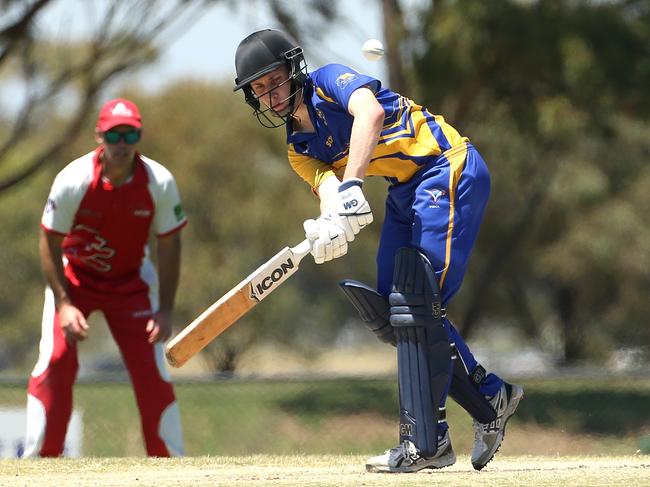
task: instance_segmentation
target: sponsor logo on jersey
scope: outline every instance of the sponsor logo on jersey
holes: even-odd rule
[[[44,210],[45,213],[49,213],[56,210],[56,205],[55,201],[51,198],[48,198]]]
[[[439,208],[440,206],[438,203],[441,199],[442,198],[447,195],[447,190],[445,189],[436,189],[432,190],[425,190],[431,197],[433,201],[429,203],[429,208]]]
[[[351,82],[357,78],[357,74],[353,73],[344,73],[337,78],[336,81],[337,86],[342,89],[346,86]]]
[[[65,241],[65,256],[72,262],[100,272],[106,272],[111,271],[112,267],[110,260],[115,254],[115,250],[107,245],[107,240],[100,236],[98,231],[83,225],[79,224],[72,229]]]
[[[95,218],[100,218],[103,216],[101,212],[95,211],[93,209],[85,208],[81,208],[77,211],[79,216]]]
[[[318,108],[314,108],[315,111],[318,118],[320,118],[323,122],[326,127],[327,125],[327,121],[323,112]]]
[[[137,217],[147,217],[151,215],[151,211],[147,209],[136,209],[135,211],[134,209],[133,215]]]
[[[152,311],[150,310],[137,310],[132,313],[132,317],[134,318],[149,317],[153,315]]]
[[[181,204],[177,204],[174,208],[174,213],[177,220],[177,221],[181,221],[185,216]]]

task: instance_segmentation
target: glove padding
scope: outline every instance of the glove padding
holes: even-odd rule
[[[347,241],[352,242],[359,231],[373,221],[373,217],[372,212],[362,190],[362,186],[363,180],[354,178],[346,180],[339,185],[338,192],[334,210],[339,216],[345,232]]]
[[[348,245],[345,231],[340,223],[340,219],[335,215],[329,216],[322,216],[316,219],[308,219],[303,223],[306,237],[312,244],[311,254],[313,255],[316,264],[321,264],[342,256],[346,254],[348,249]]]

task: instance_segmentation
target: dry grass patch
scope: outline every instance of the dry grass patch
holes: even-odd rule
[[[405,485],[417,487],[436,485],[471,486],[519,486],[523,485],[575,487],[580,486],[650,486],[650,456],[610,457],[501,457],[494,461],[482,472],[472,470],[467,455],[461,455],[456,465],[447,469],[437,471],[429,470],[413,474],[368,474],[363,469],[364,457],[335,455],[285,456],[256,455],[245,457],[200,457],[176,459],[140,459],[130,458],[88,459],[8,460],[0,461],[0,487],[49,487],[53,486],[114,487],[140,486],[144,487],[263,486],[325,486],[364,487]]]

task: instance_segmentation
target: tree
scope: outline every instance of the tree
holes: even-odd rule
[[[0,188],[5,205],[1,211],[6,232],[0,259],[3,268],[2,287],[13,291],[0,295],[3,335],[0,344],[0,369],[14,363],[36,344],[40,306],[42,287],[34,236],[39,214],[52,177],[66,162],[88,150],[99,96],[118,78],[151,62],[199,16],[216,1],[138,1],[80,2],[73,18],[75,23],[86,24],[86,30],[79,40],[47,38],[39,28],[47,9],[57,4],[57,0],[1,1],[2,21],[0,25],[0,81],[7,84],[14,82],[24,88],[22,103],[15,112],[0,120]],[[230,166],[224,162],[245,160],[249,154],[233,154],[233,144],[241,133],[256,129],[247,107],[231,89],[180,84],[158,96],[131,89],[146,117],[148,134],[166,133],[170,144],[160,143],[160,153],[154,137],[145,137],[144,150],[151,150],[163,160],[185,161],[188,165],[178,170],[181,187],[194,188],[189,193],[211,197],[185,199],[191,221],[193,264],[219,270],[218,274],[199,272],[202,278],[188,277],[197,291],[179,299],[179,315],[184,323],[214,298],[221,288],[227,290],[251,271],[257,257],[267,256],[271,245],[281,247],[290,243],[277,226],[271,226],[273,210],[259,199],[235,208],[230,207],[242,194],[254,194],[259,180],[251,179],[245,165]],[[299,38],[314,39],[315,25],[332,17],[332,3],[316,0],[305,2],[313,13],[308,22],[297,22],[297,11],[287,8],[286,2],[270,0],[264,3],[280,24]],[[248,339],[249,328],[243,328],[223,342],[225,360],[217,358],[214,366],[221,370],[232,368]],[[256,157],[264,175],[279,152],[284,156],[277,138],[274,151],[268,148],[272,134],[262,131]],[[286,196],[286,183],[277,181],[272,197],[279,200]],[[216,191],[212,181],[225,175],[229,181],[225,191]],[[226,130],[215,130],[213,116],[227,121],[227,138],[220,137]],[[250,226],[260,230],[258,239],[249,238]],[[233,8],[254,9],[257,5],[234,3]],[[191,151],[202,140],[211,142],[202,144],[204,151]],[[260,326],[262,331],[272,317],[267,313]],[[189,114],[189,120],[176,116],[180,112]],[[221,208],[226,217],[214,212],[214,208]],[[178,138],[185,140],[187,145],[177,145]],[[200,133],[195,128],[200,122],[204,130]],[[220,99],[230,99],[231,103],[220,103]],[[223,155],[215,162],[215,154]]]
[[[465,284],[449,310],[466,336],[476,336],[480,324],[502,322],[518,327],[526,337],[552,350],[563,364],[605,360],[616,348],[646,346],[649,342],[647,293],[650,288],[650,236],[648,232],[650,128],[648,117],[650,74],[650,15],[647,2],[515,1],[444,0],[420,3],[415,14],[397,0],[383,0],[386,22],[387,55],[391,61],[390,83],[404,83],[404,94],[440,113],[476,144],[492,169],[492,196]],[[142,150],[169,166],[178,178],[190,222],[186,232],[182,285],[178,301],[178,321],[185,324],[283,246],[303,239],[298,222],[312,216],[317,206],[309,192],[286,167],[286,150],[279,133],[261,129],[232,87],[188,82],[170,85],[157,95],[132,90],[148,121]],[[347,257],[324,266],[305,265],[286,285],[211,345],[213,369],[236,369],[239,357],[256,339],[289,344],[309,354],[332,342],[353,314],[334,283],[345,276],[373,283],[375,246],[380,225],[372,225],[354,242]],[[1,284],[13,292],[0,294],[0,310],[5,322],[0,357],[17,357],[34,344],[38,319],[41,290],[34,238],[38,215],[54,172],[88,145],[74,137],[39,173],[33,172],[28,186],[4,193]],[[17,175],[23,163],[58,141],[78,111],[66,115],[47,108],[57,105],[45,96],[40,109],[34,109],[21,144],[0,159],[0,182]],[[340,5],[313,0],[309,3],[323,8],[306,23],[285,1],[264,2],[308,48],[321,31],[317,22],[337,21]],[[33,41],[33,50],[42,61],[33,80],[54,79],[62,57],[86,54],[90,44],[70,43],[57,47]],[[376,178],[364,185],[379,223],[386,187]],[[2,77],[25,69],[16,61],[0,64]],[[92,135],[92,120],[83,120],[79,132]],[[69,85],[75,94],[84,86],[82,77]],[[7,136],[14,127],[5,120],[0,135]],[[3,2],[20,12],[18,3]],[[13,56],[21,50],[7,44]]]
[[[83,20],[88,31],[88,37],[78,41],[68,40],[63,41],[43,38],[39,25],[47,10],[56,4],[57,0],[5,0],[0,6],[4,19],[0,36],[0,79],[23,87],[22,100],[14,118],[1,120],[0,141],[0,192],[4,192],[27,179],[49,161],[53,160],[77,134],[89,115],[94,115],[97,96],[118,76],[155,60],[165,42],[169,42],[171,30],[178,37],[212,2],[207,0],[191,2],[182,1],[142,0],[112,1],[99,4],[92,2],[79,2],[79,10],[85,13]],[[59,113],[62,103],[65,107],[65,116],[58,117],[56,131],[49,131],[52,137],[42,137],[46,129],[41,122],[45,113]],[[35,134],[39,134],[37,146],[32,143]]]
[[[74,24],[85,24],[86,32],[81,40],[48,39],[42,36],[39,26],[47,10],[58,4],[57,0],[4,0],[0,6],[5,21],[0,30],[0,80],[24,87],[23,100],[15,118],[0,121],[0,193],[24,181],[62,152],[67,141],[76,135],[89,115],[94,112],[98,97],[107,86],[119,76],[153,62],[168,45],[180,36],[217,0],[113,0],[100,3],[79,1],[75,13],[82,12],[86,15],[74,17]],[[284,29],[298,38],[313,42],[322,25],[335,19],[337,10],[331,1],[310,0],[302,5],[312,13],[309,19],[298,21],[298,12],[283,1],[270,0],[266,3],[271,14]],[[39,123],[44,112],[57,112],[63,102],[66,115],[59,118],[58,129],[49,141],[40,136],[38,149],[31,143],[30,136],[44,129]],[[258,4],[234,4],[234,8],[257,10]]]
[[[650,9],[647,2],[515,1],[448,0],[432,3],[418,28],[426,44],[415,56],[415,76],[424,104],[443,114],[464,133],[470,134],[486,157],[493,176],[493,192],[475,257],[460,302],[464,335],[471,335],[480,319],[489,315],[509,321],[514,317],[537,337],[550,322],[560,323],[555,329],[564,344],[559,359],[566,364],[601,357],[615,348],[610,341],[616,336],[622,344],[635,342],[628,337],[648,336],[640,331],[638,318],[648,307],[636,292],[628,294],[632,281],[642,289],[648,289],[647,247],[638,240],[644,235],[645,214],[636,202],[647,180],[645,174],[649,134],[648,118],[650,73]],[[625,242],[632,247],[636,262],[618,250]],[[540,300],[548,304],[535,311]],[[617,271],[626,267],[625,276]]]

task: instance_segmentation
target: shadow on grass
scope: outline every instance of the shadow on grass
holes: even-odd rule
[[[529,390],[517,411],[516,418],[522,422],[532,422],[545,426],[559,426],[572,432],[623,435],[636,432],[650,427],[650,394],[646,391],[633,392],[629,391],[560,391],[552,393],[540,392]]]
[[[645,390],[634,391],[613,389],[563,391],[541,390],[533,385],[529,386],[525,385],[525,396],[518,409],[515,417],[518,422],[559,428],[575,433],[589,433],[621,436],[650,428],[650,393]],[[398,413],[397,384],[390,381],[340,380],[329,382],[322,382],[311,385],[288,397],[278,399],[276,405],[282,410],[288,413],[314,417],[366,413],[370,412],[378,414],[389,419],[394,419]]]
[[[278,399],[278,406],[287,413],[314,416],[341,415],[347,414],[374,413],[394,419],[398,411],[396,383],[385,381],[351,380],[339,380],[330,382],[321,382],[287,398]]]

